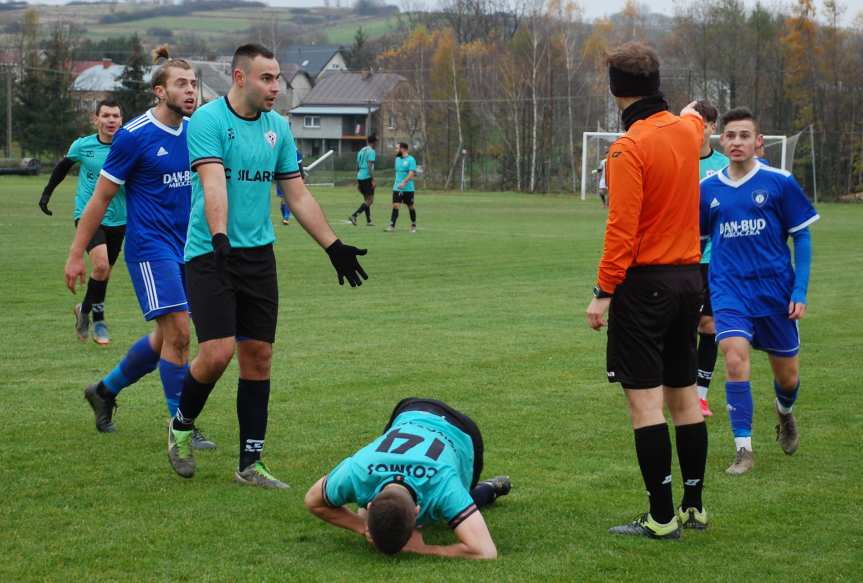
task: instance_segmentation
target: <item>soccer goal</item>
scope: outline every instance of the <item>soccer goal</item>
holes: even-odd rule
[[[582,139],[581,180],[581,199],[585,200],[589,194],[597,196],[604,167],[602,161],[606,158],[609,147],[623,134],[612,132],[584,132]],[[798,136],[789,137],[784,135],[764,135],[764,141],[765,149],[764,156],[771,166],[791,171],[793,165],[794,155]],[[715,135],[711,137],[711,145],[717,150],[722,151],[719,142],[719,136]]]

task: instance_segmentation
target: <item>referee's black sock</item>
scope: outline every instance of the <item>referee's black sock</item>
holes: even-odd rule
[[[494,488],[491,484],[479,482],[471,491],[471,496],[478,509],[489,505],[495,501],[496,497]]]
[[[685,509],[694,507],[700,511],[702,510],[702,493],[708,447],[708,434],[705,421],[703,421],[698,423],[679,426],[676,427],[676,447],[684,485],[684,492],[681,507]]]
[[[103,281],[96,280],[91,276],[88,281],[86,293],[81,305],[81,309],[82,313],[90,313],[94,304],[103,304],[105,299],[107,284],[107,280]]]
[[[370,207],[369,205],[364,203],[364,211],[367,222],[367,223],[371,223],[371,218]]]
[[[237,413],[240,431],[240,450],[239,467],[241,471],[259,459],[263,450],[268,416],[268,405],[270,390],[270,380],[248,380],[240,378],[238,383],[237,400]]]
[[[393,208],[391,212],[391,216],[390,225],[394,227],[398,218],[399,213],[399,209],[395,208]]]
[[[409,212],[411,219],[412,224],[416,225],[416,210],[414,209],[409,209]]]
[[[192,376],[191,367],[186,373],[180,398],[178,410],[173,422],[173,428],[177,430],[182,430],[186,431],[192,429],[195,420],[200,414],[203,409],[210,394],[215,386],[215,382],[207,383],[202,383],[198,381]]]
[[[675,515],[672,496],[671,454],[671,442],[667,425],[663,423],[656,425],[644,427],[634,430],[636,451],[645,486],[649,496],[650,514],[655,521],[664,524],[670,522]]]

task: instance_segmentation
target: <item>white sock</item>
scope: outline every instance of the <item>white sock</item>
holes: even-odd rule
[[[752,450],[751,437],[734,437],[735,447],[736,451],[743,448],[751,452]]]
[[[708,387],[703,387],[699,385],[698,387],[697,385],[697,390],[699,398],[703,400],[706,400],[708,392]]]
[[[793,404],[791,407],[787,407],[783,406],[776,398],[776,405],[779,412],[786,415],[792,413],[793,408]]]

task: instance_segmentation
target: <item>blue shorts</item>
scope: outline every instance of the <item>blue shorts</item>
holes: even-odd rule
[[[188,311],[188,303],[186,293],[184,267],[182,263],[170,260],[155,260],[157,261],[127,262],[128,268],[135,292],[145,319],[149,321],[169,313],[184,311]]]
[[[715,310],[714,315],[717,342],[730,337],[742,337],[747,339],[753,347],[779,357],[792,357],[798,354],[800,346],[799,330],[797,321],[789,320],[786,314],[777,314],[760,317],[750,317],[731,310]]]

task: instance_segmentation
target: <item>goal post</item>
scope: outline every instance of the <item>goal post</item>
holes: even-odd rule
[[[598,185],[598,177],[595,172],[600,166],[602,160],[607,154],[608,147],[624,133],[594,131],[596,132],[583,132],[582,137],[581,182],[580,196],[581,200],[586,200],[588,193],[596,193]],[[793,166],[794,153],[798,136],[793,136],[789,144],[789,137],[785,135],[764,135],[765,155],[771,166],[790,171]],[[716,150],[722,151],[719,142],[719,135],[713,135],[710,142]]]

